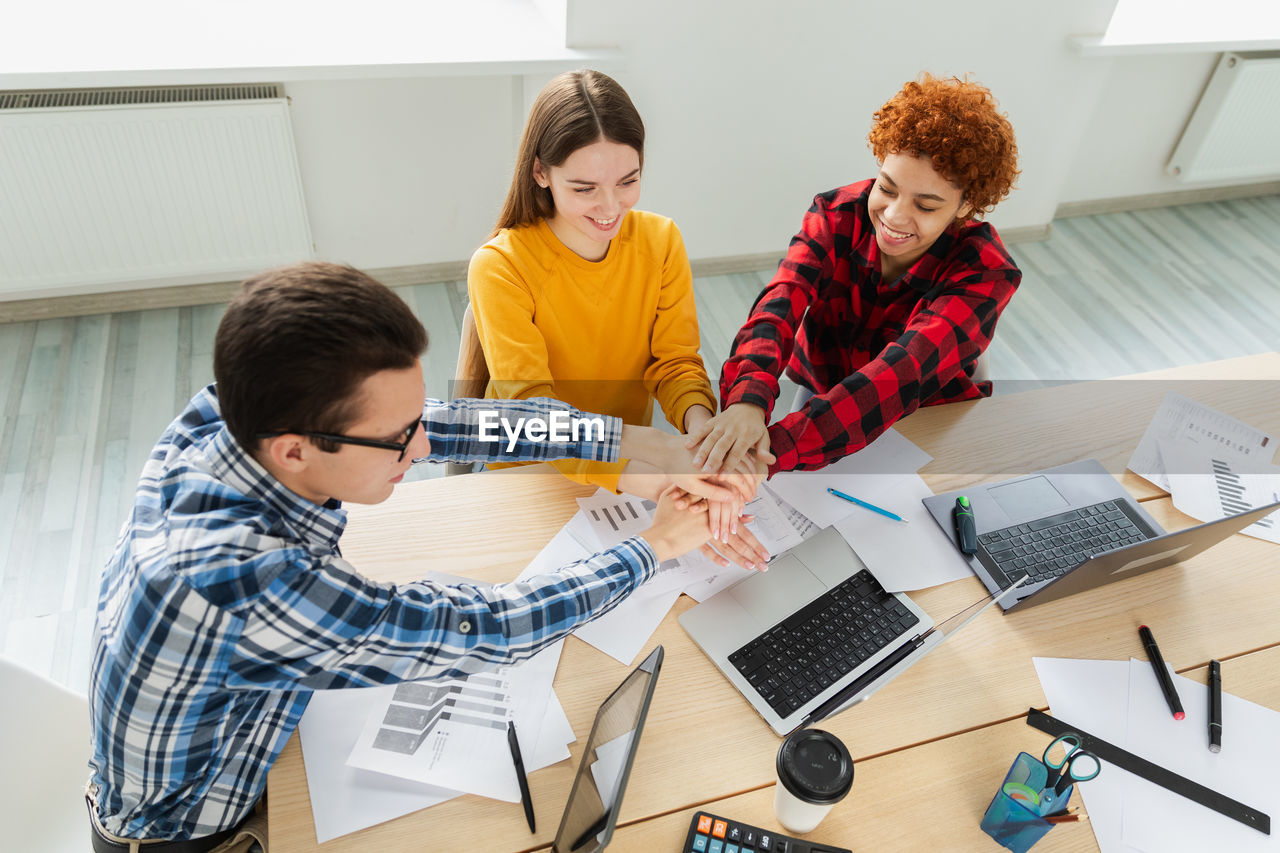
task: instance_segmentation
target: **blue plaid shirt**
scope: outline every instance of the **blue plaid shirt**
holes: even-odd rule
[[[222,422],[213,385],[197,394],[159,440],[143,470],[132,513],[103,575],[96,619],[90,693],[93,753],[90,765],[103,827],[125,838],[173,839],[204,836],[240,823],[261,795],[271,766],[299,721],[312,691],[464,674],[495,663],[523,659],[613,606],[656,570],[656,555],[639,536],[570,567],[525,582],[493,586],[375,583],[340,557],[338,545],[347,517],[336,501],[321,507],[287,490],[236,443]],[[432,446],[431,460],[530,460],[576,456],[609,462],[617,458],[622,426],[618,418],[605,418],[605,439],[568,444],[522,440],[508,454],[506,437],[499,443],[479,441],[479,412],[497,410],[510,419],[574,410],[555,400],[425,402],[423,422]]]

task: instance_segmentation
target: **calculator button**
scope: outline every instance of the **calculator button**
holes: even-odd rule
[[[737,844],[730,843],[726,844],[724,853],[740,853],[740,850]]]
[[[760,834],[760,841],[759,845],[762,851],[769,851],[772,847],[772,837],[765,833]]]
[[[726,822],[722,820],[716,820],[711,833],[714,838],[722,839],[726,836],[727,828]]]
[[[736,824],[729,828],[726,838],[728,841],[732,841],[736,842],[741,840],[741,828]]]
[[[707,850],[709,838],[704,834],[695,834],[691,848],[694,853],[705,853]]]
[[[754,829],[747,829],[745,832],[742,840],[744,844],[749,846],[756,844],[756,833]]]
[[[714,838],[710,843],[708,850],[708,853],[723,853],[724,842]]]
[[[697,831],[700,833],[710,833],[712,826],[712,818],[705,814],[698,817]]]

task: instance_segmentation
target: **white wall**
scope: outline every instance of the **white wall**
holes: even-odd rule
[[[1111,65],[1106,84],[1091,109],[1079,148],[1069,170],[1069,181],[1061,187],[1060,203],[1171,192],[1203,187],[1207,184],[1182,181],[1165,174],[1164,169],[1195,106],[1218,61],[1219,53],[1122,57],[1103,61]]]
[[[511,79],[507,77],[451,77],[443,78],[306,82],[288,84],[296,143],[313,237],[319,257],[369,268],[464,260],[488,236],[510,177],[515,145]]]
[[[984,0],[956,3],[873,4],[859,0],[736,0],[587,1],[570,4],[570,47],[619,46],[625,65],[606,69],[628,89],[646,121],[649,137],[641,206],[671,216],[681,225],[693,259],[783,250],[814,193],[874,174],[865,139],[873,111],[919,71],[970,76],[990,87],[1015,125],[1024,169],[1017,190],[991,217],[999,227],[1045,225],[1062,202],[1181,190],[1189,187],[1161,172],[1213,65],[1213,56],[1193,55],[1101,59],[1080,57],[1067,43],[1068,34],[1103,32],[1115,0],[1079,0],[1073,3]],[[506,77],[288,84],[314,236],[320,256],[372,267],[464,260],[487,237],[509,180],[522,113],[547,76],[525,78],[523,96]]]

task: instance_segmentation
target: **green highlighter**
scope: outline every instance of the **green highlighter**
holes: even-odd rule
[[[971,504],[967,496],[961,495],[956,498],[953,514],[959,549],[966,554],[976,554],[978,545],[976,529],[976,525]]]

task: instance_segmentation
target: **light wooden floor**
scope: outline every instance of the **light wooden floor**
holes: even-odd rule
[[[98,576],[130,505],[136,478],[154,440],[194,392],[212,379],[211,345],[224,306],[211,305],[0,325],[0,593],[0,652],[76,689],[85,690]],[[1054,381],[1095,378],[1280,349],[1280,195],[1261,198],[1060,220],[1047,241],[1010,247],[1025,275],[1021,289],[1002,318],[989,358],[991,375],[1005,391],[1021,387],[1019,380]],[[447,397],[456,353],[466,285],[457,282],[399,288],[427,327],[432,341],[425,369],[428,395]],[[747,308],[773,270],[698,279],[695,283],[706,363],[714,377]],[[413,477],[440,476],[440,467],[423,465]]]

